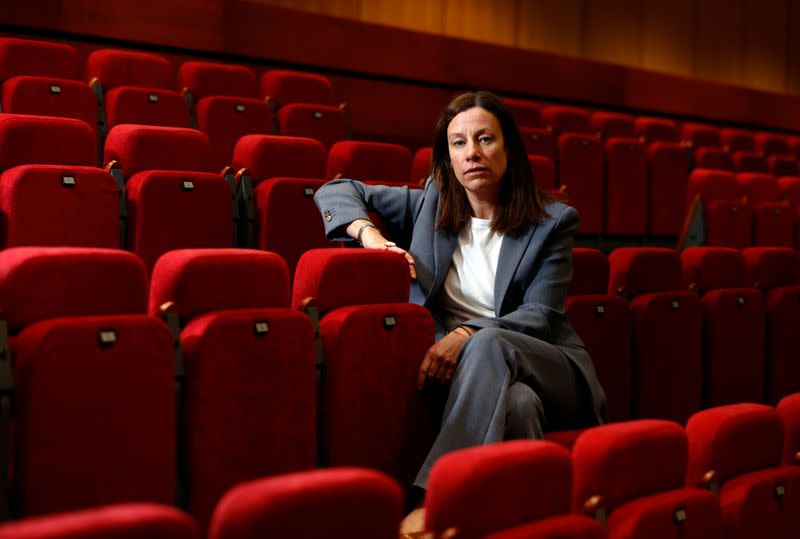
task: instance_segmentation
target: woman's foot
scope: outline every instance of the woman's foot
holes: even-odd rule
[[[417,536],[424,530],[425,524],[425,507],[418,507],[412,511],[401,521],[399,529],[401,536],[406,535]]]

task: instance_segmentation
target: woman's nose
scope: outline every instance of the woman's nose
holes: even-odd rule
[[[474,141],[467,142],[467,154],[470,159],[474,159],[480,156],[480,149],[478,144]]]

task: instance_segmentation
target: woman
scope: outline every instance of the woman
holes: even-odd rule
[[[355,239],[366,248],[390,250],[405,255],[413,281],[410,301],[427,306],[437,322],[437,340],[425,354],[418,375],[418,387],[434,382],[451,383],[441,430],[413,485],[425,490],[431,467],[439,456],[460,448],[515,438],[541,438],[544,429],[557,430],[600,423],[605,420],[605,397],[588,354],[565,314],[565,302],[571,274],[571,247],[580,220],[574,208],[544,196],[537,190],[518,129],[508,110],[495,95],[484,91],[457,96],[446,108],[436,126],[431,177],[422,190],[403,187],[369,186],[353,180],[334,180],[320,189],[314,199],[324,216],[326,232],[330,240]],[[368,210],[376,210],[397,234],[397,244],[387,241],[368,218]],[[407,516],[402,532],[422,528],[420,510]]]

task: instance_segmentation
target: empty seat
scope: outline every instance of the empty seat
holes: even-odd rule
[[[763,132],[755,134],[756,149],[762,153],[767,158],[774,154],[781,154],[781,155],[790,153],[789,147],[787,139],[783,136],[771,133]]]
[[[787,203],[783,200],[775,177],[769,174],[755,173],[740,173],[735,176],[741,195],[747,198],[748,205],[752,208],[753,220],[752,244],[764,246],[791,246],[793,237],[794,215]]]
[[[784,437],[784,441],[782,457],[782,464],[787,465],[796,465],[800,464],[800,393],[793,393],[782,398],[775,408],[783,423]]]
[[[646,151],[643,143],[634,138],[616,137],[606,139],[605,146],[606,178],[606,191],[605,230],[606,234],[643,235],[647,233],[647,174],[648,170]]]
[[[432,147],[422,147],[414,155],[412,163],[411,175],[410,178],[412,182],[417,182],[422,186],[431,174],[432,160]]]
[[[151,539],[200,539],[197,527],[191,518],[184,513],[174,508],[162,505],[137,503],[106,506],[65,513],[30,518],[0,525],[0,539],[130,539],[134,537],[147,537]]]
[[[765,364],[764,359],[764,334],[765,314],[764,301],[759,291],[746,284],[744,259],[738,250],[719,247],[690,247],[681,253],[684,286],[700,295],[703,314],[704,407],[744,402],[760,402],[763,398]]]
[[[296,103],[281,107],[276,114],[278,125],[278,131],[281,135],[313,138],[319,141],[328,149],[332,148],[335,143],[347,139],[349,130],[347,117],[344,110],[340,107],[315,104]]]
[[[578,438],[572,451],[573,471],[573,509],[577,512],[586,512],[607,520],[609,538],[722,538],[722,525],[719,505],[715,495],[706,490],[684,485],[687,465],[687,437],[679,424],[661,420],[639,420],[590,428]]]
[[[260,95],[274,103],[277,108],[294,103],[337,105],[332,84],[328,78],[322,75],[304,72],[284,70],[269,70],[264,73],[260,80]]]
[[[777,403],[782,397],[800,391],[800,364],[797,360],[796,333],[800,323],[800,289],[796,265],[798,261],[793,249],[780,247],[752,247],[742,250],[745,261],[746,276],[749,284],[761,290],[765,294],[766,316],[766,395],[768,403]]]
[[[756,148],[753,133],[749,131],[731,128],[722,128],[720,131],[720,139],[722,143],[729,151],[733,153],[741,151],[750,152],[754,152]]]
[[[750,245],[752,237],[752,207],[741,202],[736,176],[730,172],[701,169],[695,169],[690,174],[687,192],[687,209],[690,213],[697,203],[702,209],[704,232],[704,245],[740,248]]]
[[[558,170],[559,182],[570,202],[579,212],[581,217],[580,233],[593,234],[598,234],[602,232],[604,220],[604,180],[603,171],[604,163],[602,146],[598,138],[593,135],[574,133],[565,133],[559,137],[558,142],[559,151]]]
[[[745,151],[743,150],[734,152],[732,157],[733,163],[733,170],[737,172],[759,172],[766,173],[770,171],[766,160],[760,152],[752,151]]]
[[[675,143],[679,142],[679,136],[677,127],[674,121],[665,119],[644,117],[639,117],[634,120],[634,125],[637,135],[644,139],[647,144],[658,142],[671,142]]]
[[[448,529],[457,529],[457,536],[466,539],[485,537],[489,534],[521,526],[562,518],[570,513],[572,470],[569,452],[555,443],[536,440],[520,440],[459,450],[443,456],[432,468],[425,501],[427,531],[437,538]],[[573,515],[572,519],[586,527],[588,537],[603,537],[603,527],[599,522],[583,516]],[[491,505],[486,503],[486,492],[494,492]]]
[[[663,248],[617,248],[609,256],[610,270],[609,293],[619,295],[628,299],[633,317],[633,329],[634,417],[653,417],[683,421],[702,407],[702,350],[701,309],[697,295],[681,289],[681,261],[677,252]]]
[[[13,344],[15,403],[13,421],[13,501],[19,515],[32,515],[128,501],[147,501],[169,504],[173,502],[175,474],[175,367],[173,341],[165,324],[146,314],[148,281],[145,267],[137,257],[120,250],[67,248],[40,248],[18,247],[0,252],[0,297]]]
[[[789,205],[790,210],[794,216],[794,248],[800,248],[800,177],[787,177],[778,178],[778,186],[781,196]]]
[[[374,142],[352,141],[342,141],[333,145],[328,155],[325,178],[332,179],[342,177],[361,181],[409,184],[409,171],[411,167],[412,157],[408,149],[400,145]]]
[[[4,113],[40,115],[73,118],[84,121],[94,129],[98,129],[97,105],[95,96],[90,87],[83,82],[74,80],[62,79],[43,76],[16,76],[5,81],[0,89],[0,107]]]
[[[566,311],[576,331],[584,342],[597,372],[597,376],[606,394],[608,405],[608,416],[610,421],[621,421],[631,418],[632,392],[631,334],[632,330],[631,314],[626,300],[616,295],[608,294],[609,262],[605,255],[598,250],[585,248],[573,248],[573,275],[568,294]]]
[[[352,468],[340,468],[297,473],[245,483],[230,490],[217,506],[208,539],[247,539],[259,537],[283,537],[306,538],[329,536],[356,539],[396,539],[402,512],[402,490],[393,480],[375,471]]]
[[[798,173],[798,166],[797,159],[794,155],[788,154],[774,154],[768,157],[768,163],[769,173],[775,176],[796,176]]]
[[[733,170],[734,164],[730,153],[722,147],[714,146],[708,146],[695,149],[695,167],[702,168],[722,170]]]
[[[84,122],[73,119],[56,119],[48,117],[7,114],[3,114],[0,118],[0,147],[2,151],[0,159],[0,170],[5,170],[19,165],[34,164],[47,164],[69,166],[96,166],[98,162],[96,136],[90,126]]]
[[[408,487],[421,466],[434,439],[434,415],[429,398],[416,387],[418,371],[424,355],[434,341],[434,323],[429,311],[422,306],[408,303],[409,291],[408,264],[403,256],[391,252],[357,249],[318,249],[304,253],[296,269],[292,303],[296,308],[312,297],[322,316],[319,327],[325,361],[325,376],[322,387],[321,408],[321,461],[328,466],[354,465],[378,469],[389,474]]]
[[[509,110],[517,123],[518,127],[541,127],[542,123],[541,120],[540,105],[531,101],[520,99],[504,97],[503,102]]]
[[[685,213],[685,201],[691,161],[691,156],[689,151],[676,142],[661,141],[657,140],[648,144],[647,150],[649,181],[649,195],[647,207],[649,214],[649,234],[654,235],[677,235],[681,228]]]
[[[719,131],[718,129],[708,125],[693,123],[684,123],[681,129],[681,136],[683,141],[694,149],[705,147],[716,147],[721,148],[722,144]]]
[[[719,492],[719,503],[722,513],[725,536],[731,539],[762,537],[792,538],[800,536],[800,521],[796,517],[800,509],[800,467],[780,465],[783,446],[783,425],[776,410],[766,405],[746,403],[719,407],[698,412],[687,422],[686,431],[689,442],[689,464],[687,472],[687,485],[706,485]]]
[[[254,98],[258,96],[257,80],[254,73],[250,68],[240,65],[195,61],[184,62],[178,69],[177,78],[177,88],[191,95],[192,102],[196,103],[203,98],[213,96],[224,96]]]
[[[585,110],[581,108],[557,105],[551,105],[542,108],[541,113],[542,121],[547,128],[557,136],[563,133],[592,133],[589,113]]]
[[[603,139],[614,137],[624,137],[631,138],[636,136],[634,121],[633,117],[627,114],[606,112],[594,112],[591,116],[591,125],[595,132]]]
[[[178,318],[186,374],[185,389],[185,445],[180,456],[184,472],[189,479],[188,508],[204,529],[218,500],[230,488],[241,482],[267,476],[313,468],[316,462],[314,342],[313,329],[307,316],[289,308],[290,296],[288,271],[285,263],[277,254],[241,249],[188,249],[169,252],[159,259],[152,273],[149,312],[155,316],[168,301],[175,305],[174,313]]]
[[[556,189],[555,174],[555,166],[552,159],[541,155],[527,155],[536,186],[542,190],[551,190]]]
[[[521,127],[520,131],[527,155],[541,155],[553,160],[556,158],[556,147],[555,140],[551,132],[543,128],[527,128]]]
[[[22,75],[43,76],[56,78],[77,80],[81,78],[81,59],[79,54],[72,46],[62,43],[37,40],[30,40],[3,36],[0,40],[0,81],[4,82],[13,77]]]
[[[86,65],[87,73],[98,97],[102,98],[105,114],[105,131],[118,124],[142,124],[178,127],[189,127],[191,123],[188,106],[180,93],[175,90],[175,74],[174,67],[165,57],[153,53],[108,49],[98,49],[89,54]]]

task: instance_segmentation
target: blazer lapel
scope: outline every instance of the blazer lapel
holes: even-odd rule
[[[433,240],[434,260],[435,271],[433,283],[429,291],[426,301],[437,294],[445,279],[448,272],[457,241],[457,236],[439,230],[434,232]]]
[[[529,227],[525,233],[517,238],[513,238],[509,236],[504,236],[502,240],[495,279],[494,293],[495,303],[495,315],[500,316],[501,308],[513,276],[523,256],[526,252],[529,244],[533,236],[536,226]]]

